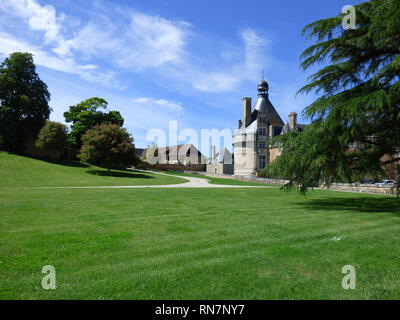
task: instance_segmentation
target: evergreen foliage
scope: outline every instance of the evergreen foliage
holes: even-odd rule
[[[400,80],[400,0],[373,0],[356,6],[356,29],[344,30],[342,26],[343,13],[336,17],[320,20],[306,26],[302,33],[309,38],[316,38],[316,43],[303,52],[301,66],[305,71],[318,64],[326,65],[309,77],[308,82],[298,93],[308,93],[314,90],[320,97],[303,111],[303,115],[311,120],[312,124],[301,133],[294,132],[279,137],[277,141],[282,147],[282,155],[267,169],[270,175],[290,179],[287,188],[299,188],[302,192],[321,183],[328,185],[335,181],[356,181],[367,175],[375,176],[383,174],[382,166],[392,163],[400,163]]]

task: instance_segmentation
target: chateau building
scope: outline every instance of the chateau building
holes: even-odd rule
[[[206,167],[206,169],[207,173],[216,174],[227,174],[232,175],[233,173],[233,156],[231,152],[226,148],[225,148],[219,151],[221,152],[216,152],[216,147],[212,145],[211,150],[209,162]]]
[[[157,164],[180,165],[189,167],[192,165],[204,165],[204,168],[207,162],[207,158],[192,144],[183,144],[179,145],[176,145],[164,147],[150,147],[146,149],[141,149],[136,153],[149,162],[156,162]]]
[[[243,116],[239,123],[239,127],[233,137],[234,159],[234,175],[241,176],[251,176],[256,174],[256,172],[263,169],[279,155],[279,147],[271,147],[271,139],[276,136],[291,131],[302,131],[307,125],[297,124],[297,114],[293,112],[289,115],[289,121],[285,124],[274,107],[269,99],[269,85],[264,79],[258,83],[258,99],[252,109],[252,99],[248,97],[243,98]]]

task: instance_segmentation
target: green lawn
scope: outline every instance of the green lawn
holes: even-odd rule
[[[5,187],[3,176],[18,187],[29,181],[31,185],[46,183],[63,184],[79,183],[78,173],[57,173],[57,169],[47,170],[46,179],[41,180],[37,162],[30,175],[28,169],[10,170],[13,161],[24,162],[21,158],[0,153],[0,217],[0,299],[385,299],[400,299],[400,217],[399,200],[393,197],[328,191],[313,191],[304,197],[296,193],[281,192],[278,187],[249,189],[50,189]],[[45,290],[41,289],[42,267],[49,264],[55,266],[57,274],[57,290]],[[351,264],[357,270],[357,286],[355,290],[341,289],[342,267]],[[88,168],[57,167],[62,171],[75,169],[86,178]],[[110,177],[90,175],[85,182],[91,184]],[[56,180],[63,176],[66,181],[50,181],[52,176]]]
[[[0,187],[53,187],[76,186],[114,186],[137,185],[160,185],[182,183],[188,182],[178,177],[169,177],[156,174],[124,170],[113,170],[109,176],[104,169],[92,166],[85,166],[77,162],[52,163],[11,154],[0,151]]]

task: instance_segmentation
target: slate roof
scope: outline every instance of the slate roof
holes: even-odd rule
[[[285,134],[291,131],[290,128],[288,121],[283,127],[281,133],[281,135]],[[304,129],[309,125],[305,124],[297,124],[297,128],[298,132],[300,132],[304,131]]]
[[[204,155],[192,144],[180,144],[182,145],[178,145],[163,147],[158,147],[157,150],[158,150],[158,154],[162,155],[166,155],[172,158],[178,158],[180,150],[182,152],[189,151],[192,146],[196,152],[197,151],[199,156],[204,157]],[[147,149],[143,149],[143,153],[141,154],[145,155]]]
[[[178,156],[181,149],[188,151],[191,148],[192,144],[180,144],[182,145],[177,145],[165,147],[158,147],[158,150],[159,154],[164,154],[164,153],[172,157]],[[200,153],[194,145],[193,148],[199,152]]]
[[[136,155],[140,158],[145,155],[145,153],[147,149],[137,148],[135,148]]]
[[[284,123],[276,110],[270,101],[268,97],[268,94],[259,94],[255,105],[252,114],[252,121],[254,116],[255,120],[256,119],[258,115],[259,112],[262,112],[266,114],[266,121],[270,123],[270,125],[277,126],[284,126]]]

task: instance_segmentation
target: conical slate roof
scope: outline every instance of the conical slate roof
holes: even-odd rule
[[[275,126],[284,126],[284,123],[274,107],[270,101],[268,97],[268,94],[264,93],[265,94],[259,94],[258,97],[256,104],[255,104],[253,113],[255,113],[256,117],[258,112],[261,112],[266,114],[266,121]]]

